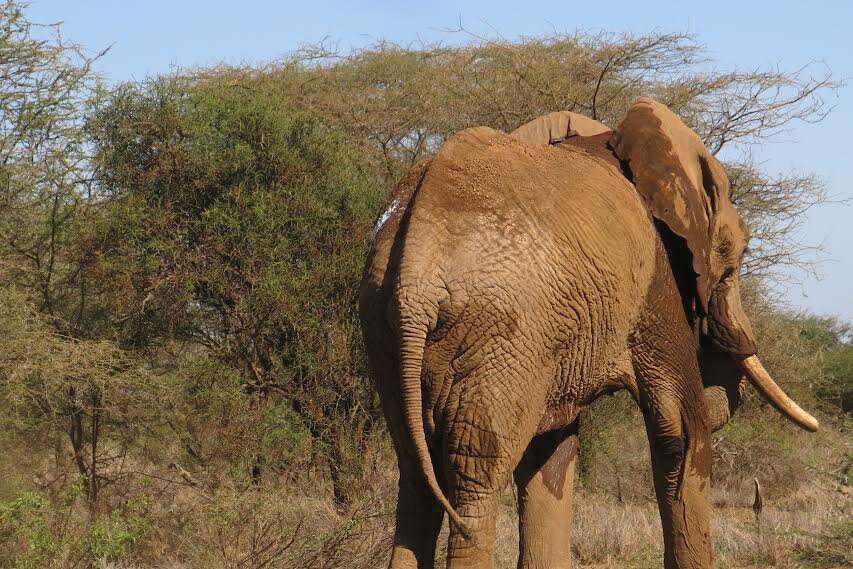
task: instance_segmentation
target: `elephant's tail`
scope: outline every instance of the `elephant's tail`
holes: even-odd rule
[[[433,495],[447,513],[451,521],[466,539],[470,539],[470,533],[467,527],[447,498],[438,483],[426,439],[423,418],[421,375],[427,332],[426,327],[414,325],[407,326],[403,325],[401,330],[400,353],[401,396],[405,424],[415,451],[418,463],[428,487]]]

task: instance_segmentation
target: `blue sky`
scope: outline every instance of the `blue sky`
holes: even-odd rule
[[[43,23],[63,21],[64,35],[94,51],[113,46],[97,67],[110,81],[138,80],[179,67],[219,63],[261,63],[281,56],[304,43],[315,43],[327,37],[338,41],[342,47],[360,46],[382,38],[406,44],[420,39],[459,43],[465,38],[442,31],[462,24],[469,30],[484,35],[498,33],[507,38],[576,29],[642,32],[654,30],[696,33],[721,68],[750,69],[777,65],[790,71],[814,60],[823,60],[838,78],[853,78],[853,1],[804,2],[763,2],[737,1],[693,2],[530,0],[522,2],[476,1],[450,2],[330,1],[298,2],[199,0],[149,0],[137,3],[96,0],[34,0],[29,10],[31,19]],[[853,162],[853,82],[831,101],[837,107],[827,120],[817,125],[799,125],[780,142],[754,149],[754,154],[772,172],[800,171],[821,174],[836,197],[853,199],[853,174],[845,168]],[[802,284],[788,288],[787,299],[790,306],[824,314],[838,314],[853,320],[853,203],[827,205],[810,212],[801,238],[805,243],[824,245],[828,252],[820,268],[821,278],[798,274]]]

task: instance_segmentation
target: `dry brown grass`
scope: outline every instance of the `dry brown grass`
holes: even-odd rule
[[[842,525],[853,515],[853,500],[847,487],[839,485],[831,486],[812,481],[801,485],[796,492],[784,498],[767,503],[758,525],[751,508],[752,496],[749,480],[742,487],[713,490],[712,503],[727,505],[714,507],[712,525],[716,564],[719,569],[774,567],[789,569],[807,567],[835,568],[851,566],[849,527],[845,530]],[[577,491],[573,521],[573,549],[576,568],[620,568],[642,569],[662,566],[662,539],[657,507],[653,501],[619,502],[615,497],[581,488]],[[496,567],[510,569],[516,567],[518,534],[514,495],[509,491],[504,498],[498,522],[496,556]],[[380,532],[375,536],[389,545],[392,520],[387,516],[374,529]],[[446,523],[439,542],[438,566],[442,566],[447,529]]]
[[[853,515],[853,503],[850,492],[843,487],[828,488],[812,482],[801,486],[796,494],[765,507],[759,527],[751,508],[752,496],[747,491],[715,490],[714,502],[721,501],[725,492],[724,502],[735,505],[713,508],[712,533],[715,549],[716,567],[723,569],[770,567],[787,568],[812,567],[848,567],[853,561],[853,542],[849,541],[849,526],[846,536],[837,528]],[[577,492],[573,521],[573,549],[576,568],[650,568],[662,566],[662,538],[657,508],[654,502],[620,503],[612,496],[581,490]],[[517,535],[514,504],[506,504],[499,521],[497,567],[515,568]]]
[[[195,470],[191,484],[166,463],[132,463],[126,469],[137,473],[108,488],[103,497],[102,528],[96,536],[81,500],[62,519],[62,491],[48,492],[50,508],[11,518],[2,510],[20,492],[46,486],[55,469],[47,457],[12,446],[6,456],[23,470],[0,464],[0,491],[0,567],[87,567],[94,539],[107,554],[99,564],[116,569],[170,568],[185,569],[365,569],[385,566],[392,543],[397,469],[388,442],[381,442],[363,459],[366,467],[354,505],[346,512],[336,510],[328,474],[322,467],[307,471],[296,469],[266,476],[257,486],[240,469]],[[850,453],[845,427],[828,421],[820,434],[810,438],[771,417],[765,425],[749,410],[718,435],[711,501],[713,508],[712,535],[718,569],[771,567],[828,569],[853,566],[853,498],[846,475]],[[603,433],[590,433],[585,447],[596,452],[586,457],[589,471],[578,483],[572,524],[575,568],[615,568],[642,569],[662,566],[662,540],[657,508],[652,495],[645,435],[635,416],[623,416],[623,427],[616,432],[617,452],[613,452]],[[514,492],[506,491],[498,520],[496,567],[515,568],[518,536]],[[759,527],[752,512],[752,476],[759,476],[765,485],[765,508]],[[45,549],[37,564],[20,564],[30,546],[46,536],[63,546],[55,550]],[[107,547],[116,541],[106,533],[136,531],[118,547]],[[439,547],[439,566],[443,566],[446,526]],[[15,539],[3,533],[14,528],[23,532]],[[623,412],[614,399],[612,414]],[[142,525],[129,523],[137,516]]]
[[[141,540],[127,549],[127,554],[102,561],[101,566],[116,569],[144,568],[279,569],[367,569],[386,565],[392,538],[396,470],[386,456],[371,474],[372,488],[347,513],[335,510],[331,491],[323,477],[308,476],[290,484],[274,483],[241,487],[222,486],[214,490],[153,479],[127,491],[143,504],[147,528]],[[785,569],[851,567],[851,519],[853,499],[849,487],[813,477],[787,496],[768,498],[759,526],[751,509],[752,497],[749,480],[740,485],[715,488],[712,493],[713,515],[712,531],[717,569],[772,567]],[[662,541],[656,503],[643,497],[619,501],[615,496],[578,484],[573,521],[573,549],[576,568],[615,568],[642,569],[662,566]],[[496,567],[515,568],[518,537],[514,495],[510,489],[504,497],[498,521]],[[82,515],[70,524],[68,532],[82,531],[86,523]],[[73,567],[60,557],[52,558],[45,567]],[[439,543],[439,566],[443,566],[446,526]]]

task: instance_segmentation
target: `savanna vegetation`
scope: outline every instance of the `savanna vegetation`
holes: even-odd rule
[[[182,70],[140,82],[109,86],[91,70],[96,55],[64,40],[57,27],[36,27],[18,0],[7,0],[0,7],[0,567],[87,567],[368,568],[383,563],[391,542],[396,476],[394,458],[367,372],[356,318],[355,295],[370,232],[382,200],[403,170],[434,152],[448,135],[478,124],[508,130],[549,111],[573,109],[614,126],[633,98],[651,94],[674,109],[728,165],[737,204],[755,236],[747,264],[748,306],[765,363],[779,383],[820,417],[823,429],[816,436],[799,432],[752,393],[737,417],[714,438],[715,537],[719,567],[837,567],[853,565],[850,485],[853,348],[850,325],[835,319],[791,312],[778,303],[772,284],[795,268],[810,269],[816,251],[797,240],[804,211],[831,198],[816,173],[771,174],[750,158],[749,149],[772,140],[799,121],[821,121],[839,82],[817,63],[794,70],[719,70],[692,35],[656,33],[641,35],[578,32],[512,41],[463,35],[464,46],[377,44],[343,53],[318,44],[261,67],[217,67]],[[662,547],[642,421],[629,398],[620,394],[600,401],[583,417],[574,549],[579,567],[655,567]],[[507,494],[501,525],[501,566],[515,566],[514,496]],[[765,488],[765,508],[758,520],[751,510],[753,477]]]

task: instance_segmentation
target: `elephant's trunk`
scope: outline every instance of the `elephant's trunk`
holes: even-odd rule
[[[713,385],[704,388],[704,396],[709,418],[709,427],[711,432],[715,432],[724,427],[740,405],[742,401],[744,391],[747,383],[747,379],[742,379],[738,381],[727,385]]]
[[[784,392],[772,379],[757,356],[753,355],[738,361],[739,365],[747,377],[760,393],[783,414],[802,428],[814,432],[818,430],[819,422],[811,415],[805,411]]]
[[[701,337],[699,362],[702,376],[705,383],[704,392],[704,399],[708,413],[709,427],[712,432],[719,430],[726,424],[742,403],[744,393],[748,382],[735,360],[730,354],[720,349],[707,334]]]
[[[709,302],[707,324],[709,340],[717,350],[728,355],[736,363],[737,367],[765,398],[783,414],[802,428],[815,432],[818,428],[818,421],[794,402],[772,379],[756,355],[756,348],[752,329],[741,303],[738,277],[722,280],[715,290]],[[721,393],[711,393],[717,397],[722,397]],[[739,393],[735,396],[739,403]]]

